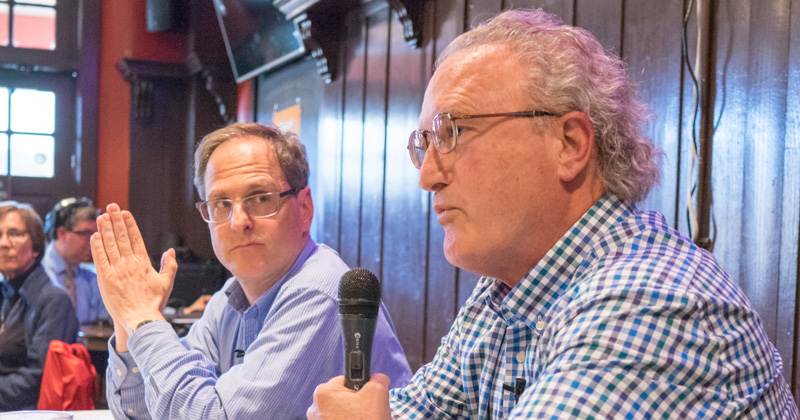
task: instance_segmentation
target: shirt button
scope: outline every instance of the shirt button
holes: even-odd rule
[[[523,351],[520,352],[516,354],[516,358],[517,362],[522,363],[526,360],[526,355]]]
[[[130,408],[126,410],[128,411],[127,412],[131,414],[135,411],[131,408]]]
[[[122,371],[119,369],[117,369],[116,372],[118,376],[122,376]]]
[[[139,373],[139,371],[138,367],[133,367],[131,371],[134,373]]]

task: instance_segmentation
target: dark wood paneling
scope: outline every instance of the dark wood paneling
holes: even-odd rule
[[[348,36],[345,42],[346,59],[344,65],[344,99],[343,122],[341,194],[341,224],[339,249],[342,259],[353,268],[360,265],[359,257],[362,181],[362,164],[364,133],[364,103],[366,48],[366,28],[362,21],[364,17],[352,12],[348,18]]]
[[[747,101],[747,92],[746,88],[748,80],[750,0],[732,0],[720,3],[719,19],[718,23],[717,86],[715,117],[717,124],[712,165],[712,182],[715,204],[713,208],[714,218],[716,222],[716,238],[714,254],[733,279],[737,281],[741,281],[741,269],[743,262],[741,252],[743,214],[744,176],[744,146],[746,141]]]
[[[506,0],[504,5],[506,9],[512,8],[516,9],[527,8],[540,8],[545,11],[560,16],[565,23],[569,24],[573,24],[574,10],[574,0],[516,0],[510,1]]]
[[[386,170],[384,220],[383,287],[383,298],[393,318],[400,341],[403,346],[411,368],[415,370],[424,363],[424,338],[425,318],[425,299],[427,260],[427,212],[429,207],[428,194],[418,187],[418,171],[411,163],[406,147],[409,133],[416,128],[426,82],[425,66],[427,62],[424,50],[411,48],[404,40],[401,23],[393,17],[390,29],[388,78],[391,82],[389,86],[386,134]]]
[[[657,2],[625,2],[625,26],[623,30],[623,47],[630,74],[639,85],[639,95],[645,103],[649,104],[654,117],[649,126],[647,133],[665,153],[661,182],[639,206],[643,209],[656,210],[663,213],[670,224],[675,225],[677,180],[679,175],[678,165],[680,149],[678,132],[680,112],[681,71],[680,54],[680,30],[683,13],[683,2],[679,0],[669,0]]]
[[[795,34],[800,34],[800,0],[791,0],[790,33],[794,35],[790,45],[787,89],[787,109],[784,150],[784,178],[781,229],[780,279],[778,309],[778,334],[776,344],[784,359],[784,374],[787,379],[792,378],[792,389],[796,400],[800,405],[800,393],[798,389],[797,382],[800,377],[796,355],[798,351],[797,344],[798,334],[796,329],[800,322],[797,318],[788,315],[798,313],[798,290],[797,283],[800,260],[798,250],[800,246],[800,69],[790,63],[800,63],[800,42]]]
[[[754,2],[750,4],[750,40],[747,91],[747,119],[744,155],[744,211],[742,239],[742,253],[744,264],[742,268],[740,283],[745,292],[760,314],[765,328],[771,340],[775,341],[777,334],[779,275],[777,259],[780,255],[781,209],[782,205],[783,181],[782,167],[784,150],[788,56],[789,50],[789,0],[777,0],[772,2]],[[792,357],[784,354],[784,359]]]
[[[467,0],[467,8],[466,23],[469,28],[473,28],[477,26],[481,23],[491,18],[497,14],[502,10],[503,4],[503,0]]]
[[[611,50],[620,57],[622,53],[623,0],[576,0],[575,15],[574,21],[576,25],[591,32],[600,42],[606,50]]]
[[[363,170],[362,187],[360,265],[372,271],[382,278],[383,231],[386,131],[386,105],[387,73],[390,9],[386,7],[367,17],[367,30],[364,115]]]
[[[311,192],[315,202],[315,217],[320,223],[321,236],[315,239],[324,243],[340,251],[341,184],[342,174],[343,108],[344,84],[344,77],[338,77],[329,84],[324,84],[319,119],[319,137],[318,141],[319,157],[317,170],[319,179],[318,183],[320,190]]]
[[[136,106],[132,104],[130,135],[131,141],[129,198],[130,210],[136,218],[148,251],[153,256],[158,255],[170,246],[175,244],[175,237],[183,238],[178,228],[186,206],[183,201],[184,167],[173,163],[188,161],[185,151],[183,139],[186,135],[186,123],[176,124],[176,121],[186,121],[188,116],[187,107],[190,83],[188,79],[164,77],[155,77],[148,79],[152,85],[151,102],[145,105],[150,107],[152,117],[143,121],[138,119]]]

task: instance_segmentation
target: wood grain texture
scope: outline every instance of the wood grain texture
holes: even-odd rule
[[[574,21],[577,26],[587,30],[594,35],[607,51],[609,50],[618,56],[622,56],[623,0],[576,0],[575,13],[575,17]]]
[[[750,17],[749,0],[721,1],[718,24],[717,87],[715,117],[716,123],[712,178],[714,201],[712,209],[716,223],[716,237],[714,253],[720,263],[735,281],[741,282],[741,249],[744,196],[744,169],[747,113],[747,87],[749,52],[749,21]]]
[[[575,14],[574,11],[574,0],[504,0],[504,9],[540,8],[547,12],[560,16],[565,23],[570,24],[574,24],[573,19]]]
[[[652,190],[647,198],[638,207],[645,210],[655,210],[663,213],[670,224],[675,225],[675,209],[678,174],[679,150],[680,98],[681,83],[680,48],[680,30],[683,2],[679,0],[657,2],[625,2],[625,26],[623,30],[623,48],[631,77],[638,83],[640,97],[655,116],[648,128],[647,134],[665,153],[662,174],[661,184]]]
[[[312,195],[315,201],[315,218],[320,224],[320,237],[314,239],[325,243],[340,252],[341,210],[341,191],[342,169],[343,112],[344,78],[339,76],[329,84],[324,83],[320,108],[318,148],[319,155],[317,171],[319,191],[312,191]],[[314,168],[310,168],[313,174]]]
[[[388,7],[366,17],[367,27],[366,50],[364,117],[363,157],[361,219],[360,224],[360,265],[381,276],[383,244],[383,232],[386,130],[386,101],[388,46],[390,11]]]
[[[388,88],[388,103],[386,129],[386,174],[384,215],[383,290],[384,300],[393,318],[400,341],[413,371],[424,363],[425,298],[427,263],[427,226],[429,203],[429,194],[418,187],[419,172],[411,162],[406,148],[409,133],[416,128],[426,82],[426,51],[422,49],[413,49],[405,42],[400,22],[393,15],[390,30],[388,78],[391,82]]]
[[[788,66],[789,1],[778,0],[773,2],[752,2],[750,13],[750,39],[747,88],[747,118],[745,138],[743,231],[741,239],[743,262],[740,282],[744,291],[761,316],[765,328],[771,340],[775,341],[777,332],[777,302],[779,273],[777,259],[780,254],[781,220],[781,196],[783,192],[783,173],[782,169],[784,150],[786,103],[786,73]]]
[[[339,252],[343,260],[351,267],[360,266],[359,258],[361,207],[364,128],[364,114],[366,46],[366,28],[359,13],[351,13],[347,19],[348,36],[345,42],[344,87],[341,194],[341,209],[340,217],[341,223]]]
[[[797,360],[798,354],[798,333],[796,329],[800,322],[798,318],[798,267],[800,267],[800,254],[797,249],[800,245],[800,68],[791,64],[800,62],[800,23],[800,0],[791,0],[790,32],[792,36],[790,47],[787,87],[786,133],[784,147],[784,171],[783,202],[781,226],[780,278],[776,345],[784,360],[784,377],[788,380],[792,380],[792,391],[796,401],[800,405],[800,390],[797,383],[800,376]]]

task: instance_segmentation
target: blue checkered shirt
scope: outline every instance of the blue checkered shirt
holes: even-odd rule
[[[782,362],[749,301],[711,255],[668,226],[662,214],[639,211],[608,195],[596,203],[552,248],[513,289],[492,278],[482,278],[461,310],[449,333],[444,337],[433,361],[418,370],[407,387],[391,391],[392,416],[402,419],[493,419],[524,418],[631,419],[635,418],[718,419],[737,418],[798,419],[797,408],[781,373]],[[520,377],[528,384],[516,404],[514,392],[504,389],[503,384],[512,385]]]

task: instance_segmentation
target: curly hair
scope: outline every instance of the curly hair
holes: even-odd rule
[[[198,145],[195,152],[194,167],[194,184],[201,198],[205,200],[206,194],[204,182],[207,166],[213,152],[221,145],[227,141],[236,138],[253,136],[264,139],[275,151],[279,165],[290,187],[296,191],[304,188],[308,185],[309,169],[305,147],[300,141],[297,135],[291,132],[282,133],[277,127],[264,125],[257,123],[236,123],[217,130],[205,136]]]
[[[628,76],[623,61],[614,55],[606,52],[594,36],[586,30],[566,25],[557,16],[538,10],[508,10],[456,38],[438,57],[437,66],[457,52],[488,44],[508,45],[515,57],[529,68],[526,86],[532,100],[537,100],[547,111],[560,115],[573,111],[580,111],[587,115],[593,124],[598,161],[598,175],[606,191],[623,200],[634,203],[642,200],[659,180],[661,162],[663,154],[643,132],[647,118],[645,106],[637,99],[634,85]]]

